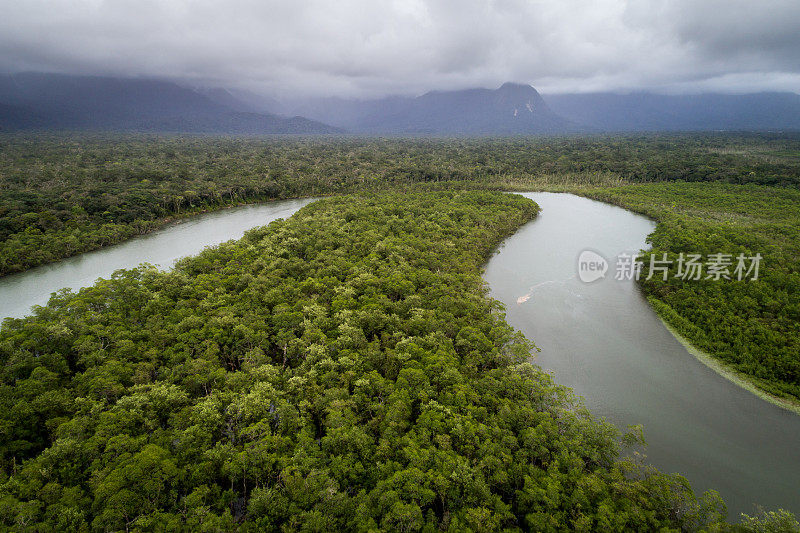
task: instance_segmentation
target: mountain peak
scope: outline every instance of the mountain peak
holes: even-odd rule
[[[530,97],[534,95],[538,96],[538,93],[535,88],[528,84],[512,82],[504,82],[495,92],[517,95],[526,97]]]
[[[566,132],[575,130],[575,126],[551,112],[536,90],[529,85],[517,83],[506,83],[497,89],[479,88],[445,91],[432,91],[418,97],[401,101],[396,105],[385,105],[379,102],[373,106],[366,123],[361,129],[368,129],[372,131],[415,134],[496,135],[525,135]]]
[[[530,85],[510,82],[506,82],[494,91],[494,100],[497,105],[512,113],[516,117],[534,113],[534,109],[540,112],[549,112],[548,107],[535,88]]]
[[[524,83],[515,82],[507,81],[500,86],[499,89],[523,88],[530,89],[534,89],[531,85]]]

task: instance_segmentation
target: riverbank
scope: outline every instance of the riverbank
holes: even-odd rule
[[[34,240],[26,243],[19,242],[15,244],[8,242],[0,243],[0,256],[4,256],[5,262],[0,262],[0,279],[6,276],[22,273],[35,268],[103,249],[127,242],[136,237],[148,235],[201,215],[241,207],[257,205],[268,205],[277,202],[310,198],[318,198],[325,195],[297,196],[278,198],[272,197],[239,199],[214,205],[207,205],[190,207],[180,212],[150,220],[136,220],[130,223],[122,224],[109,223],[84,227],[68,228],[57,232],[32,234],[29,238]],[[22,258],[17,263],[9,264],[13,257]]]
[[[667,329],[686,349],[693,356],[707,367],[713,370],[722,377],[762,399],[772,404],[800,415],[800,401],[775,395],[764,390],[746,374],[738,371],[696,346],[676,328],[670,320],[684,320],[669,305],[653,297],[649,296],[642,289],[643,295],[647,300],[649,305]],[[637,208],[615,198],[608,198],[583,188],[576,188],[570,192],[577,195],[630,210],[653,221],[658,225],[655,231],[659,231],[659,226],[665,223],[652,210]]]
[[[264,204],[222,209],[191,217],[186,217],[150,234],[139,236],[113,246],[109,246],[46,265],[42,265],[21,273],[0,277],[0,318],[7,317],[21,318],[32,313],[31,305],[46,305],[51,293],[66,287],[78,292],[80,288],[93,285],[98,278],[108,278],[118,269],[132,268],[144,262],[168,269],[180,258],[195,255],[208,246],[214,246],[232,239],[239,239],[247,231],[258,226],[266,225],[278,218],[288,218],[303,206],[313,203],[313,199],[268,202]]]
[[[587,284],[572,278],[580,252],[590,248],[607,259],[648,248],[647,239],[656,229],[656,222],[626,209],[572,194],[533,193],[524,195],[541,206],[541,216],[508,239],[486,267],[484,278],[490,289],[490,295],[505,305],[508,322],[537,344],[541,351],[535,354],[535,363],[583,399],[588,411],[609,421],[623,432],[631,425],[642,425],[647,444],[646,461],[663,471],[682,473],[696,491],[717,490],[723,497],[734,520],[741,513],[753,514],[756,505],[800,511],[800,496],[795,489],[800,482],[800,465],[796,460],[796,445],[800,430],[800,418],[711,371],[687,351],[652,310],[634,280],[615,280],[613,260],[605,280]],[[702,332],[687,331],[679,321],[676,328],[708,350],[715,344],[704,345]],[[752,284],[741,288],[762,288]]]
[[[748,376],[732,368],[695,346],[671,324],[666,316],[668,313],[661,307],[666,305],[652,298],[647,298],[648,302],[656,315],[670,333],[685,347],[688,352],[707,367],[734,384],[748,391],[762,399],[772,404],[800,415],[800,402],[796,402],[786,398],[782,398],[771,394],[758,387]]]
[[[667,305],[683,321],[667,320],[687,339],[725,367],[733,366],[737,374],[765,394],[792,404],[800,404],[800,385],[795,377],[797,356],[800,351],[800,326],[796,320],[797,283],[800,273],[800,198],[798,192],[762,187],[719,184],[671,183],[664,184],[628,185],[617,187],[576,190],[576,194],[623,208],[647,217],[656,222],[656,228],[648,237],[649,251],[659,258],[665,253],[671,260],[669,274],[665,280],[658,276],[639,282],[642,293]],[[750,257],[761,255],[761,267],[757,282],[731,280],[718,283],[682,280],[678,274],[678,255],[699,252],[707,256],[718,253]]]
[[[746,374],[738,371],[696,346],[686,337],[682,335],[669,319],[684,320],[671,307],[657,299],[648,296],[642,291],[650,307],[668,330],[686,349],[693,356],[699,361],[726,379],[762,399],[772,404],[800,415],[800,401],[774,395],[764,390]],[[633,207],[618,199],[606,197],[597,193],[596,187],[592,185],[576,186],[566,186],[562,183],[549,186],[545,185],[538,189],[542,192],[564,192],[629,210],[652,221],[658,225],[663,224],[652,210]],[[654,232],[659,230],[658,226]]]
[[[800,415],[800,402],[772,394],[759,387],[748,375],[738,371],[693,344],[687,337],[683,336],[669,320],[668,314],[674,319],[684,320],[673,309],[666,304],[652,297],[648,297],[643,290],[643,295],[647,300],[650,306],[667,329],[686,349],[692,356],[724,378],[764,400],[772,404]],[[631,210],[653,221],[658,225],[664,223],[647,210],[639,210],[632,208],[621,202],[611,202],[606,199],[601,199],[597,194],[593,195],[584,188],[576,188],[570,193]]]

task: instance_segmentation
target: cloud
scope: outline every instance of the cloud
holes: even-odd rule
[[[224,85],[292,95],[376,96],[386,94],[413,94],[428,90],[498,85],[507,80],[531,83],[544,92],[653,89],[672,92],[706,90],[797,90],[800,79],[800,3],[795,0],[767,0],[763,2],[666,0],[563,0],[541,1],[505,0],[462,1],[450,0],[300,0],[291,2],[268,0],[0,0],[0,71],[44,71],[112,75],[162,77],[207,85]]]

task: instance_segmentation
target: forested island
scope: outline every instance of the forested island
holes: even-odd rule
[[[762,253],[765,263],[758,283],[643,279],[640,286],[657,312],[687,339],[767,393],[788,403],[800,401],[800,138],[789,134],[604,136],[539,139],[280,139],[52,134],[0,136],[0,274],[10,274],[145,233],[184,216],[243,203],[304,196],[334,196],[304,207],[298,214],[182,262],[170,273],[146,267],[121,272],[75,294],[60,293],[31,317],[5,320],[0,335],[0,461],[0,521],[19,530],[369,530],[758,530],[796,527],[796,519],[781,510],[727,526],[724,502],[713,492],[696,496],[683,477],[658,472],[637,459],[638,429],[621,437],[527,359],[534,346],[506,324],[501,306],[487,297],[479,272],[497,244],[538,213],[535,203],[499,190],[567,191],[623,206],[658,221],[650,242],[655,253]]]

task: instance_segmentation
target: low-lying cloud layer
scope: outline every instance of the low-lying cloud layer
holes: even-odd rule
[[[537,1],[507,0],[339,0],[335,1],[207,0],[0,0],[0,70],[7,72],[38,71],[131,76],[164,77],[198,84],[233,86],[286,95],[378,96],[388,94],[414,94],[429,90],[498,85],[507,80],[527,82],[548,93],[649,89],[666,92],[786,90],[800,92],[800,3],[796,0],[629,0],[559,0]]]

